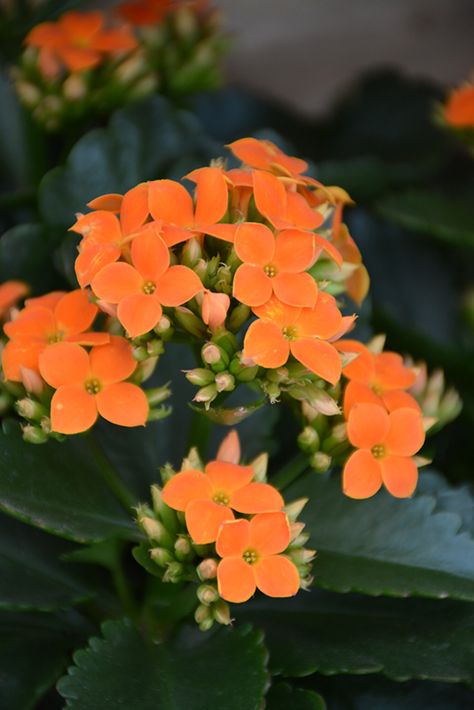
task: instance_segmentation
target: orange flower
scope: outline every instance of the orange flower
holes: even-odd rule
[[[242,519],[223,523],[219,531],[216,544],[216,551],[222,559],[219,563],[217,570],[218,590],[221,597],[229,602],[240,603],[247,601],[255,592],[257,588],[269,597],[287,597],[294,596],[300,588],[300,580],[297,568],[288,558],[280,554],[287,548],[290,542],[290,526],[286,515],[282,512],[271,512],[255,515],[250,521]]]
[[[166,16],[177,4],[177,0],[130,0],[119,5],[117,9],[118,14],[124,19],[134,25],[139,26],[158,25],[164,20]]]
[[[343,489],[346,495],[353,498],[368,498],[375,494],[383,483],[389,492],[396,497],[407,497],[413,494],[416,487],[418,476],[417,466],[411,457],[420,449],[424,442],[425,436],[420,413],[410,408],[399,408],[389,414],[383,407],[375,404],[362,403],[353,405],[349,415],[347,430],[349,440],[357,449],[346,462],[343,473]]]
[[[135,337],[148,332],[157,325],[162,315],[162,306],[179,306],[194,297],[203,287],[197,275],[190,269],[182,265],[170,266],[169,250],[153,222],[140,232],[134,239],[131,246],[131,255],[132,265],[122,262],[118,262],[107,265],[92,280],[92,289],[99,298],[109,303],[118,304],[117,317],[130,336]]]
[[[206,289],[203,291],[201,309],[203,323],[204,322],[208,325],[210,330],[214,331],[225,323],[225,321],[230,304],[230,299],[228,295],[223,293],[215,293]]]
[[[39,49],[39,65],[44,74],[48,76],[55,76],[63,65],[71,72],[76,72],[94,68],[102,61],[105,55],[129,51],[135,48],[137,43],[130,31],[126,28],[104,30],[104,23],[105,17],[101,11],[84,13],[72,12],[65,13],[57,22],[47,22],[39,24],[30,31],[25,40],[26,44]]]
[[[122,246],[126,240],[117,217],[110,211],[102,209],[79,216],[75,223],[69,230],[83,235],[79,250],[79,254],[75,262],[75,271],[79,285],[83,288],[88,285],[99,271],[106,265],[117,261],[122,253]]]
[[[28,293],[29,287],[23,282],[15,280],[10,280],[0,284],[0,320],[4,320],[9,314],[11,308],[16,305],[17,301]]]
[[[272,172],[278,175],[300,178],[302,174],[308,169],[308,165],[306,161],[295,157],[291,157],[286,154],[272,142],[267,140],[260,140],[248,137],[237,140],[231,143],[227,146],[237,158],[250,167],[261,170]]]
[[[448,124],[456,128],[474,128],[474,86],[471,82],[461,87],[452,91],[448,99],[444,108],[444,118]]]
[[[49,346],[41,353],[39,361],[40,372],[45,381],[56,390],[51,402],[51,423],[53,431],[65,434],[75,434],[88,430],[95,422],[99,414],[107,420],[120,426],[133,427],[145,424],[148,414],[148,402],[144,391],[135,385],[124,381],[133,374],[137,364],[132,355],[129,343],[123,338],[112,336],[109,343],[105,345],[93,347],[89,353],[79,345],[71,343],[59,343]]]
[[[4,327],[5,333],[10,339],[2,354],[2,364],[6,378],[15,381],[22,381],[22,367],[38,372],[38,356],[49,344],[60,341],[65,341],[93,345],[106,344],[109,340],[109,334],[88,331],[98,312],[98,308],[90,302],[86,291],[76,290],[69,293],[54,292],[38,298],[28,299],[24,308],[13,321],[6,323]]]
[[[340,340],[336,346],[341,352],[359,353],[355,359],[344,367],[343,373],[350,381],[346,388],[344,398],[344,410],[346,419],[352,407],[357,402],[370,402],[384,406],[390,410],[394,409],[400,406],[410,406],[419,411],[419,407],[415,399],[406,393],[400,392],[412,386],[416,379],[416,374],[413,369],[406,367],[401,356],[393,352],[373,353],[360,342],[352,340]]]
[[[267,368],[278,368],[286,363],[290,353],[309,370],[323,379],[333,384],[338,382],[341,372],[341,362],[339,354],[333,345],[326,341],[340,332],[343,322],[342,316],[333,297],[325,292],[319,292],[315,307],[302,309],[289,306],[272,297],[266,305],[253,309],[259,319],[251,324],[245,336],[243,354],[245,360]]]
[[[261,306],[269,300],[273,293],[283,302],[289,305],[300,307],[313,307],[316,302],[318,291],[315,280],[304,271],[311,266],[315,257],[315,250],[312,236],[307,232],[289,229],[282,231],[275,237],[271,230],[263,224],[247,222],[240,224],[236,232],[234,244],[237,255],[244,262],[236,271],[233,284],[233,294],[236,299],[249,306]]]
[[[321,225],[324,220],[323,215],[311,207],[303,196],[294,189],[286,189],[282,180],[270,173],[259,170],[253,170],[253,178],[254,198],[257,209],[276,229],[295,228],[313,230]],[[332,249],[340,261],[340,254],[330,245]],[[326,241],[320,236],[321,241]]]
[[[171,508],[185,512],[186,523],[189,533],[196,544],[215,542],[220,525],[225,521],[235,519],[232,510],[246,514],[281,510],[284,504],[282,497],[275,488],[268,484],[252,481],[255,472],[251,466],[243,466],[222,461],[212,461],[205,466],[205,473],[192,469],[177,474],[170,479],[163,488],[163,499]]]

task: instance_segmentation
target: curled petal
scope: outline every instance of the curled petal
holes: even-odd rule
[[[52,431],[64,434],[77,434],[88,430],[93,426],[97,418],[97,408],[94,396],[87,393],[83,385],[67,385],[59,387],[53,396],[51,403],[51,425]]]
[[[135,338],[148,332],[154,328],[160,320],[162,313],[162,308],[157,298],[153,295],[147,295],[143,293],[138,293],[129,296],[121,300],[118,306],[117,313],[118,318],[130,337]]]
[[[389,416],[383,407],[377,404],[363,403],[355,403],[350,411],[347,428],[349,441],[357,448],[370,449],[375,445],[385,442],[390,428],[390,420]]]
[[[270,597],[282,598],[296,595],[300,587],[300,579],[298,570],[291,560],[281,555],[273,555],[264,558],[254,566],[254,572],[257,588],[264,594]]]
[[[196,273],[186,266],[179,265],[172,266],[161,276],[156,285],[156,289],[155,294],[162,305],[175,307],[183,304],[192,299],[198,293],[204,289],[203,285]]]
[[[290,350],[289,342],[283,336],[280,328],[270,321],[258,320],[250,325],[245,336],[243,354],[245,360],[253,362],[263,367],[270,368],[276,368],[282,366],[287,362]]]
[[[252,479],[254,475],[254,469],[250,466],[243,466],[236,464],[217,460],[209,462],[206,466],[205,470],[208,477],[211,482],[214,491],[221,491],[229,495],[248,484]]]
[[[386,440],[386,445],[389,452],[397,456],[411,456],[418,452],[425,440],[425,434],[422,419],[420,412],[411,407],[409,408],[403,408],[392,411],[390,415],[390,426]]]
[[[89,375],[89,357],[86,351],[80,345],[64,342],[50,345],[44,349],[39,358],[39,366],[40,372],[44,380],[50,385],[55,388],[67,385],[82,385]]]
[[[119,220],[111,211],[98,210],[79,216],[75,223],[69,230],[82,235],[85,244],[89,246],[100,244],[119,244],[122,238],[122,234]]]
[[[251,565],[247,564],[242,558],[234,557],[224,558],[219,564],[217,571],[218,590],[220,597],[229,602],[236,603],[243,603],[252,597],[256,590],[256,585],[254,573]]]
[[[216,551],[220,557],[236,557],[241,556],[246,549],[250,547],[250,524],[248,520],[242,519],[238,519],[227,522],[221,525],[217,536],[216,547]]]
[[[272,280],[273,289],[276,297],[286,304],[297,307],[306,307],[313,308],[317,302],[318,294],[318,290],[315,280],[307,273],[282,273],[276,275]]]
[[[92,375],[97,378],[104,384],[109,384],[127,379],[135,371],[137,363],[133,357],[131,347],[128,341],[124,338],[117,336],[111,336],[110,342],[104,345],[92,348],[90,355],[90,367]]]
[[[251,546],[256,550],[259,555],[264,556],[277,554],[282,552],[287,548],[290,543],[290,529],[288,519],[285,513],[281,512],[266,512],[254,516],[250,522],[250,538]]]
[[[231,510],[225,506],[216,503],[208,499],[199,499],[191,502],[187,507],[185,512],[186,524],[190,535],[193,541],[197,544],[207,544],[215,541],[221,524],[229,520],[233,520],[234,516]]]
[[[119,213],[121,208],[123,197],[121,194],[115,193],[108,193],[110,194],[105,194],[94,199],[87,203],[88,207],[93,210],[101,210]]]
[[[415,491],[418,479],[418,469],[413,459],[407,457],[397,456],[388,456],[380,461],[383,482],[388,491],[394,496],[400,498],[410,497]]]
[[[334,260],[338,266],[342,266],[343,261],[342,257],[340,253],[333,244],[326,239],[320,235],[314,234],[313,236],[314,242],[317,248],[321,249],[326,252],[328,256]]]
[[[291,342],[290,346],[291,352],[297,360],[315,374],[334,385],[339,381],[341,374],[341,361],[337,350],[330,344],[324,341],[313,338],[304,338]]]
[[[128,427],[143,426],[146,422],[149,411],[149,404],[145,393],[139,386],[126,382],[119,382],[108,385],[96,395],[97,408],[101,416],[108,421],[117,425]]]
[[[343,472],[343,492],[349,497],[356,499],[364,499],[373,496],[380,488],[382,484],[382,476],[380,464],[372,455],[369,451],[363,450],[359,450],[352,453],[345,465]]]
[[[258,307],[266,303],[270,298],[272,294],[272,281],[264,272],[262,267],[245,263],[238,267],[234,277],[233,288],[233,295],[239,301],[249,306]]]
[[[253,514],[277,511],[282,509],[284,502],[279,492],[272,486],[268,484],[257,482],[253,482],[235,491],[231,497],[230,503],[230,507],[238,512],[246,514]]]
[[[148,196],[148,187],[149,183],[141,183],[125,193],[121,202],[120,215],[120,221],[124,234],[128,235],[138,230],[146,221],[149,215]]]
[[[212,487],[208,477],[199,471],[192,469],[174,475],[165,485],[162,492],[163,499],[166,504],[175,510],[184,511],[193,500],[210,499],[212,495]]]
[[[263,224],[248,222],[244,222],[237,227],[234,242],[235,249],[239,259],[245,263],[264,266],[272,261],[275,253],[275,238],[271,230]]]

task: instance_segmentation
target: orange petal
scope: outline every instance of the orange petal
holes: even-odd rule
[[[121,254],[121,248],[112,244],[94,244],[81,250],[75,261],[75,272],[79,285],[83,288],[88,285],[94,278],[104,267],[117,261]]]
[[[148,189],[149,183],[141,183],[125,193],[121,204],[120,215],[120,220],[123,231],[127,235],[135,232],[145,223],[149,215],[148,194]]]
[[[303,338],[290,343],[291,352],[297,360],[315,374],[334,385],[339,381],[341,374],[341,361],[337,350],[330,343],[313,338]]]
[[[172,266],[161,276],[156,285],[156,289],[155,294],[162,305],[175,307],[184,304],[192,298],[204,288],[197,274],[187,267],[180,265]]]
[[[85,346],[93,346],[104,345],[110,342],[110,336],[108,333],[96,332],[84,332],[76,335],[72,335],[65,338],[65,342],[76,343]]]
[[[131,254],[133,265],[143,278],[146,281],[156,282],[167,270],[170,262],[169,251],[167,246],[161,237],[158,229],[146,226],[141,232],[134,237],[131,248]]]
[[[294,273],[298,273],[304,271],[312,265],[315,257],[315,250],[314,246],[313,235],[306,232],[294,229],[287,229],[282,231],[277,235],[276,240],[274,263],[279,271]]]
[[[93,49],[68,47],[64,46],[57,50],[57,54],[71,72],[77,72],[93,68],[101,62],[101,54]]]
[[[413,459],[407,457],[395,456],[388,456],[380,460],[383,482],[388,491],[394,496],[400,498],[410,497],[415,491],[418,480],[418,469]]]
[[[253,308],[253,312],[260,318],[266,320],[270,320],[282,329],[288,326],[294,325],[298,320],[302,312],[301,308],[293,307],[283,303],[278,299],[273,294],[269,301],[262,306]]]
[[[272,280],[272,284],[274,292],[278,299],[287,304],[298,307],[308,307],[313,308],[317,302],[318,294],[318,288],[313,278],[307,273],[282,273],[276,275]]]
[[[422,419],[420,412],[412,408],[400,408],[390,413],[390,427],[385,441],[388,451],[392,454],[399,456],[411,456],[418,452],[425,440],[425,434]]]
[[[326,239],[320,235],[314,234],[313,238],[315,243],[316,247],[325,251],[329,257],[333,259],[338,265],[338,266],[342,266],[343,261],[342,257],[340,253],[333,244]]]
[[[22,368],[26,368],[37,372],[39,355],[44,348],[44,343],[33,342],[35,343],[9,341],[5,346],[2,352],[2,367],[6,379],[13,381],[22,381]]]
[[[339,341],[336,345],[337,349],[341,352],[353,354],[358,354],[349,364],[344,367],[343,373],[347,378],[361,383],[368,384],[372,381],[375,373],[375,358],[365,345],[357,341],[349,339]]]
[[[211,483],[214,492],[222,492],[229,495],[248,484],[252,479],[254,475],[254,469],[250,466],[243,466],[236,464],[216,460],[208,463],[204,469]]]
[[[290,543],[290,528],[288,518],[284,512],[267,512],[255,515],[250,522],[250,541],[251,547],[255,548],[258,554],[262,556],[277,554],[284,551]]]
[[[287,226],[286,219],[287,194],[283,183],[276,177],[271,174],[260,171],[254,171],[253,175],[254,191],[254,198],[258,211],[276,227],[279,228]]]
[[[236,232],[234,242],[235,249],[239,259],[245,263],[264,266],[272,261],[275,253],[275,238],[272,231],[263,224],[247,222],[239,225]]]
[[[101,32],[94,40],[94,45],[95,49],[108,53],[114,53],[128,51],[132,50],[137,46],[137,42],[131,32],[127,27],[122,27]]]
[[[17,301],[28,293],[29,287],[23,282],[14,280],[10,280],[0,285],[0,312],[4,313],[7,310],[12,306],[15,305]]]
[[[243,603],[252,597],[256,590],[256,585],[253,567],[245,562],[242,558],[234,557],[223,559],[218,565],[217,572],[218,589],[220,597],[229,602],[234,603]]]
[[[151,214],[154,219],[161,220],[166,223],[173,224],[179,226],[193,226],[194,222],[194,215],[192,198],[186,189],[180,184],[172,180],[166,179],[153,181],[149,183],[149,206]]]
[[[162,237],[167,246],[170,247],[182,242],[190,239],[197,235],[197,233],[185,227],[178,227],[171,225],[165,224],[162,228]]]
[[[343,472],[343,492],[349,497],[356,499],[364,499],[373,496],[380,488],[382,484],[382,476],[380,464],[372,455],[369,451],[363,450],[359,450],[352,453],[345,465]]]
[[[233,493],[230,500],[230,507],[238,512],[245,514],[251,514],[271,512],[281,510],[284,504],[283,499],[278,491],[272,486],[268,484],[258,482],[254,482],[246,485]]]
[[[420,406],[414,397],[408,393],[403,391],[393,390],[386,393],[381,397],[384,405],[389,412],[402,408],[411,408],[415,410],[419,413],[422,411]]]
[[[91,246],[95,244],[119,244],[122,238],[122,234],[119,221],[115,215],[109,211],[97,210],[80,216],[70,230],[82,235],[85,243]]]
[[[203,231],[210,236],[214,236],[225,241],[232,243],[234,242],[236,230],[238,229],[238,224],[216,224],[214,225],[206,225]]]
[[[384,389],[405,389],[413,385],[416,379],[416,374],[412,369],[405,366],[402,358],[398,353],[384,352],[376,356],[375,361],[375,377],[378,384]]]
[[[228,520],[233,520],[234,516],[231,510],[225,506],[216,503],[208,499],[201,499],[190,502],[185,511],[186,524],[190,535],[193,541],[197,544],[207,544],[215,541],[221,524]]]
[[[269,300],[273,292],[272,285],[272,281],[264,272],[261,266],[244,263],[238,267],[234,277],[233,288],[233,296],[239,301],[249,306],[261,306]]]
[[[130,265],[123,262],[117,262],[106,266],[92,279],[92,289],[99,298],[110,303],[118,303],[124,298],[133,294],[142,292],[143,279],[139,272]]]
[[[318,211],[311,208],[303,196],[293,191],[287,191],[287,199],[286,220],[290,225],[294,225],[302,229],[312,230],[318,227],[323,223],[324,219],[323,215]]]
[[[175,510],[184,511],[193,500],[210,499],[212,495],[212,487],[207,477],[202,472],[192,469],[174,475],[165,485],[162,492],[163,499],[166,504]]]
[[[96,403],[94,396],[87,393],[83,385],[67,385],[59,387],[53,396],[51,403],[51,423],[52,431],[64,434],[76,434],[86,431],[93,426],[98,416]]]
[[[40,355],[39,360],[39,366],[40,372],[44,380],[53,387],[57,388],[64,385],[82,385],[89,375],[89,357],[86,351],[80,345],[64,342],[49,345]]]
[[[4,331],[9,338],[18,341],[26,341],[30,342],[33,340],[42,341],[46,344],[49,337],[55,335],[57,329],[54,315],[50,309],[42,307],[32,306],[21,311],[17,318],[9,322],[4,325]]]
[[[41,296],[28,298],[25,302],[25,308],[35,307],[39,307],[46,308],[53,311],[56,305],[67,292],[65,291],[54,291]]]
[[[389,416],[383,407],[377,404],[363,403],[355,403],[351,409],[349,416],[347,429],[350,442],[357,448],[370,449],[375,445],[385,442],[390,428],[390,420]]]
[[[366,297],[370,287],[370,277],[365,266],[361,264],[346,280],[346,285],[347,293],[357,306],[360,306]]]
[[[96,198],[87,203],[87,206],[93,210],[101,210],[119,213],[121,208],[123,197],[121,194],[115,193],[109,193],[104,195],[103,195]]]
[[[104,16],[100,11],[80,12],[70,11],[63,14],[60,18],[58,22],[59,27],[65,37],[77,39],[88,39],[100,30],[104,22]]]
[[[129,337],[134,338],[147,333],[155,327],[161,318],[162,312],[161,306],[157,298],[153,295],[147,295],[143,293],[136,293],[121,300],[118,306],[117,313],[118,319],[125,329]]]
[[[383,400],[378,396],[374,392],[369,386],[355,381],[350,381],[347,385],[344,394],[344,415],[347,420],[353,406],[358,403],[369,403],[381,406],[385,405],[385,400]]]
[[[267,169],[270,161],[270,152],[264,141],[248,137],[250,138],[242,138],[231,143],[227,146],[238,159],[250,166],[254,168]]]
[[[202,318],[203,322],[207,324],[212,331],[224,324],[230,304],[230,299],[228,295],[223,293],[214,293],[206,290],[203,295],[203,299],[201,308]]]
[[[80,333],[90,327],[98,311],[97,306],[90,302],[88,292],[83,290],[75,290],[65,295],[57,304],[54,312],[58,329],[63,332],[66,336]]]
[[[216,460],[236,464],[239,463],[241,456],[241,450],[239,437],[237,432],[234,428],[225,436],[220,445],[216,456]]]
[[[250,547],[250,524],[248,520],[242,519],[238,519],[227,522],[221,525],[217,536],[216,547],[217,554],[221,557],[236,557],[241,556],[246,549]]]
[[[126,382],[119,382],[108,385],[100,392],[96,396],[97,409],[102,417],[108,421],[120,426],[129,427],[141,426],[145,425],[149,411],[149,404],[145,393],[141,388],[134,384]]]
[[[228,188],[226,179],[221,168],[204,167],[194,171],[185,177],[192,180],[196,183],[196,198],[195,217],[194,221],[196,225],[210,225],[219,222],[224,216],[227,211],[228,203]]]
[[[299,334],[303,337],[312,337],[316,336],[325,339],[330,338],[340,330],[342,325],[342,315],[338,308],[335,300],[333,296],[323,291],[319,291],[317,301],[313,309],[303,309],[298,317],[297,324]]]
[[[257,588],[264,594],[271,597],[290,597],[296,595],[300,587],[300,579],[298,570],[291,560],[281,555],[273,555],[264,558],[254,565],[254,572]]]
[[[289,343],[284,337],[279,327],[271,322],[261,320],[257,320],[250,325],[244,339],[244,344],[243,355],[246,360],[250,360],[263,367],[270,368],[276,368],[282,366],[287,362],[290,350]]]
[[[128,341],[124,338],[117,336],[111,336],[109,343],[104,345],[92,348],[90,355],[90,369],[93,376],[97,378],[104,384],[109,384],[127,379],[135,371],[137,363],[133,357],[131,347]]]

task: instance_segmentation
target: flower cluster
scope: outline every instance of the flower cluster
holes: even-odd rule
[[[180,95],[199,90],[216,88],[220,78],[218,62],[226,44],[220,36],[216,12],[204,2],[185,0],[134,0],[121,4],[113,11],[67,12],[56,21],[44,22],[34,27],[25,38],[26,47],[19,65],[12,70],[19,96],[32,111],[34,117],[48,129],[54,131],[69,123],[108,113],[124,104],[159,91],[168,95]]]
[[[474,84],[472,80],[467,82],[451,91],[443,104],[437,106],[435,117],[438,123],[452,132],[472,150],[474,146]]]
[[[263,453],[248,465],[240,465],[240,444],[236,432],[232,431],[222,442],[215,460],[203,465],[194,449],[183,462],[181,472],[175,473],[168,465],[162,472],[164,487],[152,486],[153,510],[143,505],[138,512],[138,521],[149,540],[135,550],[136,559],[167,582],[195,582],[198,604],[194,616],[202,629],[207,629],[216,621],[227,624],[231,621],[227,602],[240,603],[247,601],[257,590],[271,597],[290,597],[310,584],[310,564],[315,552],[303,548],[308,536],[303,532],[304,524],[295,521],[306,501],[302,500],[286,506],[280,493],[266,481],[267,456]]]

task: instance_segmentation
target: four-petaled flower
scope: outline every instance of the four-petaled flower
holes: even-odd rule
[[[233,510],[245,514],[250,514],[281,510],[284,504],[282,497],[274,487],[268,484],[252,481],[254,474],[253,466],[244,466],[223,461],[212,461],[205,466],[205,473],[192,469],[176,474],[166,484],[163,490],[163,500],[172,508],[184,512],[188,530],[195,543],[202,544],[215,542],[221,522],[234,519]]]
[[[257,588],[266,595],[272,597],[287,597],[294,596],[300,588],[300,578],[297,568],[290,559],[280,554],[285,551],[290,542],[290,529],[287,517],[283,512],[256,514],[250,521],[243,519],[222,523],[217,537],[216,550],[221,559],[217,569],[218,590],[221,597],[230,602],[239,603],[247,601],[255,592]]]

